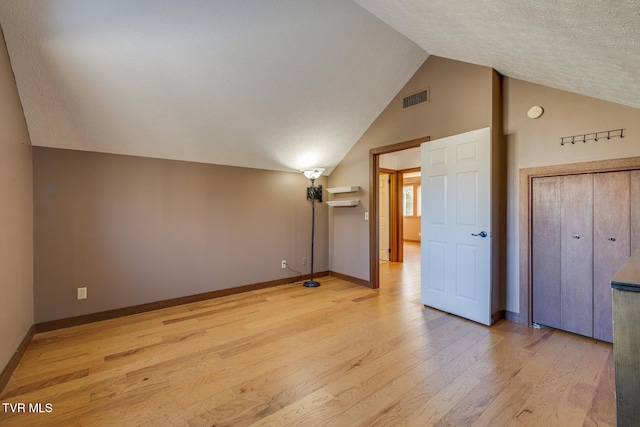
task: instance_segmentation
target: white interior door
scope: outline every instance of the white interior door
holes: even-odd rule
[[[389,174],[380,174],[379,177],[379,259],[385,261],[389,261],[390,257],[389,251],[390,247],[389,224],[390,211],[389,190]]]
[[[421,151],[422,163],[422,236],[421,301],[425,305],[488,325],[491,321],[491,217],[490,200],[491,178],[490,127],[463,134],[423,143]]]

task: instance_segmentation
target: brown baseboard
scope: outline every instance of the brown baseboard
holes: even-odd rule
[[[331,271],[330,272],[329,270],[328,275],[356,284],[367,287],[372,288],[370,281],[365,280],[350,276],[344,274]]]
[[[139,305],[62,319],[38,323],[32,325],[14,355],[0,375],[0,394],[8,383],[15,369],[18,365],[34,335],[39,333],[111,319],[117,318],[190,303],[256,290],[287,284],[305,280],[309,276],[303,275],[281,279],[209,292]],[[360,284],[369,283],[364,281],[344,275],[339,275],[345,280]],[[314,273],[315,277],[331,276],[339,277],[328,271]]]
[[[26,334],[18,348],[0,375],[0,392],[1,394],[8,383],[14,371],[18,365],[25,352],[35,333],[35,325],[32,325]]]
[[[36,333],[45,332],[75,326],[137,314],[151,311],[225,296],[287,284],[303,280],[309,276],[305,275],[303,276],[297,276],[265,282],[214,291],[166,300],[89,314],[68,318],[38,323],[34,325]],[[315,277],[320,277],[329,275],[328,271],[314,273]]]
[[[501,310],[492,314],[492,325],[503,319],[505,319],[505,310]]]
[[[520,314],[509,311],[505,311],[505,319],[509,321],[517,323],[521,323],[520,320]]]

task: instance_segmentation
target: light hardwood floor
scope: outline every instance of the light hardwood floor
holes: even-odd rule
[[[551,329],[536,329],[506,321],[487,327],[427,308],[419,303],[419,246],[406,245],[406,262],[381,264],[381,290],[375,291],[330,277],[320,278],[321,287],[309,290],[297,283],[36,335],[0,399],[2,403],[43,404],[41,413],[16,413],[0,407],[0,425],[5,426],[265,426],[434,426],[616,426],[612,345]]]

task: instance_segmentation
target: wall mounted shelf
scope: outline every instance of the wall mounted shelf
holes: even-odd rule
[[[327,188],[328,193],[344,193],[357,192],[359,188],[359,186],[344,186],[346,187],[341,187]]]
[[[359,201],[360,200],[331,200],[333,201],[329,201],[325,202],[330,206],[339,207],[352,207],[358,205]]]

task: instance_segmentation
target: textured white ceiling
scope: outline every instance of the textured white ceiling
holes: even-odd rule
[[[638,1],[568,0],[515,1],[511,0],[355,0],[259,0],[0,0],[0,17],[33,145],[163,158],[288,171],[314,165],[325,167],[330,172],[430,54],[492,67],[504,75],[640,108],[640,6]]]
[[[494,68],[503,75],[630,106],[640,108],[640,1],[635,0],[429,0],[354,0],[359,4],[418,44],[430,54]]]
[[[428,56],[422,49],[350,0],[312,0],[215,0],[1,0],[0,17],[33,145],[290,171],[317,165],[331,171]]]

